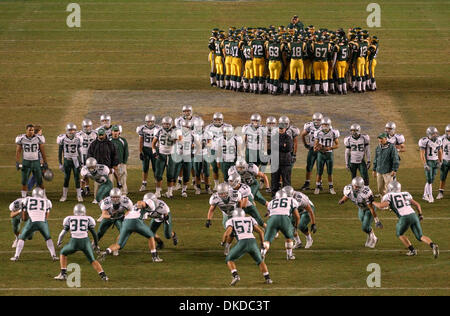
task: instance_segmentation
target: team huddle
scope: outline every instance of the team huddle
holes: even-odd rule
[[[332,120],[318,112],[300,129],[292,125],[288,117],[267,117],[265,126],[259,114],[251,115],[249,123],[240,130],[225,122],[223,113],[215,113],[207,126],[201,116],[195,115],[191,106],[184,106],[180,117],[173,119],[168,116],[163,117],[159,126],[153,114],[145,115],[144,124],[136,128],[139,139],[139,156],[142,163],[142,181],[139,191],[146,191],[150,165],[156,182],[156,191],[145,194],[141,200],[134,203],[127,197],[126,168],[128,149],[126,140],[121,136],[121,125],[111,125],[111,116],[101,115],[101,126],[94,130],[90,120],[83,120],[81,132],[73,123],[67,124],[65,134],[58,136],[60,169],[65,175],[61,202],[66,202],[70,177],[73,172],[78,202],[90,195],[89,180],[94,184],[93,203],[98,204],[100,209],[99,228],[95,231],[96,221],[87,215],[83,204],[76,204],[71,215],[65,218],[57,245],[62,245],[65,234],[70,231],[71,239],[62,249],[58,259],[47,222],[53,204],[46,197],[43,179],[52,180],[52,175],[48,167],[43,135],[34,134],[34,125],[27,125],[27,133],[17,137],[16,165],[22,172],[22,197],[10,204],[16,252],[11,261],[18,261],[26,242],[37,230],[43,235],[52,258],[60,261],[61,273],[54,279],[63,280],[67,279],[67,256],[82,250],[103,281],[108,279],[100,263],[109,255],[117,255],[125,246],[131,234],[137,233],[146,238],[153,262],[163,262],[157,251],[165,246],[157,232],[162,224],[165,238],[178,245],[178,237],[173,228],[173,215],[168,204],[177,190],[181,189],[181,198],[188,198],[187,190],[192,178],[195,194],[202,194],[202,184],[210,199],[205,226],[211,227],[215,209],[219,209],[222,214],[224,233],[220,237],[227,263],[233,277],[231,285],[235,285],[240,279],[235,262],[248,252],[258,265],[266,283],[272,283],[267,266],[264,261],[274,240],[281,232],[285,238],[286,260],[295,260],[293,250],[303,247],[299,232],[305,237],[307,250],[313,246],[312,234],[317,232],[315,205],[305,193],[309,190],[314,164],[316,168],[314,195],[319,195],[323,191],[322,176],[326,167],[330,194],[336,194],[333,184],[334,151],[339,149],[340,132],[332,126]],[[416,238],[432,247],[434,258],[439,256],[438,246],[428,237],[423,235],[420,221],[423,217],[421,207],[408,192],[403,190],[396,176],[400,163],[399,154],[405,151],[405,137],[397,132],[395,122],[388,122],[383,132],[378,135],[379,143],[372,158],[369,137],[358,124],[352,124],[343,142],[345,147],[345,164],[351,175],[351,183],[345,186],[340,204],[350,200],[357,206],[363,232],[367,234],[366,247],[375,248],[378,239],[371,226],[374,220],[376,228],[383,228],[378,211],[390,208],[399,218],[396,234],[408,250],[408,255],[416,255],[417,251],[404,234],[410,227]],[[428,128],[427,136],[418,141],[427,179],[423,199],[433,204],[432,184],[439,168],[442,174],[438,199],[443,197],[450,160],[449,152],[450,123],[441,137],[435,127]],[[299,148],[299,139],[307,151],[305,184],[296,191],[289,181]],[[278,166],[285,171],[274,181],[273,159],[274,139],[285,139],[293,145],[282,154],[290,159]],[[99,242],[113,225],[119,232],[117,242],[100,251]],[[374,194],[369,186],[369,171],[371,166],[377,181],[378,194]],[[28,197],[30,172],[35,179],[36,187]],[[164,172],[167,180],[167,193],[161,193]],[[211,171],[215,187],[210,186]],[[259,246],[254,236],[254,231],[259,236]],[[270,193],[269,201],[261,192]],[[93,235],[93,243],[88,236],[88,231]],[[270,185],[267,173],[272,175]],[[231,247],[235,238],[237,243]]]
[[[325,28],[316,29],[313,25],[306,27],[295,16],[292,22],[287,26],[260,28],[243,27],[239,29],[230,26],[228,33],[217,28],[213,29],[209,42],[210,81],[211,85],[222,89],[263,94],[269,94],[276,95],[281,93],[292,95],[297,93],[302,96],[307,94],[326,95],[330,93],[347,94],[347,83],[353,92],[375,91],[377,87],[375,77],[376,60],[379,48],[379,41],[377,37],[370,35],[368,31],[358,27],[349,29],[347,33],[341,28],[336,31],[329,30]]]

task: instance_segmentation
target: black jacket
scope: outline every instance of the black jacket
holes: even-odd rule
[[[292,166],[292,162],[293,140],[291,136],[286,133],[282,134],[279,134],[279,165],[282,166]]]
[[[101,141],[96,139],[89,145],[87,157],[89,158],[92,157],[96,159],[98,164],[103,164],[110,168],[117,166],[119,162],[117,149],[115,145],[111,141],[107,140]]]

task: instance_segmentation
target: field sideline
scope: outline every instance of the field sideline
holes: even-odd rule
[[[366,27],[368,1],[129,1],[112,0],[77,1],[81,7],[81,29],[70,29],[65,25],[67,1],[0,1],[0,118],[4,128],[0,146],[0,208],[4,211],[0,221],[0,295],[237,295],[449,295],[450,242],[449,225],[449,189],[445,199],[430,205],[421,200],[425,180],[419,157],[417,142],[429,125],[435,125],[441,133],[450,121],[449,104],[449,9],[447,1],[377,1],[381,7],[381,28],[368,29],[381,40],[376,72],[378,92],[361,95],[296,98],[246,95],[222,92],[210,87],[207,41],[213,27],[276,25],[287,24],[294,13],[306,24],[331,28],[358,26]],[[63,176],[58,170],[56,139],[70,120],[79,125],[85,116],[97,123],[99,114],[111,108],[113,122],[124,123],[124,135],[133,145],[129,179],[130,197],[134,202],[143,197],[137,191],[140,184],[139,160],[137,156],[135,127],[141,124],[145,112],[155,112],[158,118],[167,113],[175,117],[186,101],[208,121],[214,111],[221,111],[235,125],[246,123],[251,113],[258,110],[264,117],[287,113],[299,128],[316,110],[329,114],[344,137],[353,120],[363,121],[370,132],[374,151],[377,133],[389,118],[395,118],[400,132],[407,136],[407,153],[402,161],[398,177],[405,189],[411,192],[424,209],[423,232],[439,244],[442,256],[434,261],[429,247],[419,243],[408,233],[420,254],[413,258],[405,257],[406,251],[395,236],[395,219],[393,213],[380,212],[384,230],[375,230],[380,242],[374,250],[364,249],[365,235],[361,231],[355,206],[348,203],[340,207],[337,202],[350,178],[339,160],[335,178],[337,198],[325,193],[318,197],[308,193],[317,207],[318,230],[311,250],[295,250],[296,262],[285,262],[284,240],[276,240],[267,258],[267,264],[274,282],[273,286],[265,286],[257,268],[248,256],[236,262],[242,279],[237,288],[229,289],[230,278],[219,244],[222,231],[217,210],[211,229],[204,228],[208,204],[206,195],[196,196],[190,187],[188,199],[182,199],[179,192],[168,202],[174,215],[174,228],[181,241],[175,248],[169,240],[160,255],[166,262],[153,265],[144,239],[133,235],[120,257],[109,257],[103,267],[112,281],[102,284],[81,253],[69,257],[69,262],[80,263],[82,270],[82,289],[70,289],[52,279],[59,273],[58,263],[52,263],[42,238],[37,235],[25,245],[21,260],[14,264],[9,262],[13,237],[8,217],[8,204],[20,195],[20,175],[14,168],[15,138],[29,122],[43,125],[50,165],[56,174],[54,181],[47,184],[48,195],[54,206],[49,222],[54,241],[62,228],[62,219],[70,213],[76,201],[72,182],[67,203],[59,203]],[[366,266],[377,262],[381,268],[381,289],[368,289]],[[293,177],[294,188],[301,187],[304,179],[304,148],[299,146],[300,153]],[[88,213],[96,219],[100,213],[90,197],[86,202]],[[118,231],[108,231],[101,244],[102,249],[113,242]],[[437,195],[437,180],[432,187]]]

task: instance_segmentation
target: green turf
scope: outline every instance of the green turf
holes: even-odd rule
[[[178,196],[170,203],[175,219],[174,225],[181,243],[175,248],[167,241],[167,248],[160,253],[165,263],[152,265],[144,238],[133,236],[120,257],[108,258],[104,266],[112,281],[102,284],[81,254],[70,257],[70,262],[80,263],[83,270],[81,291],[67,290],[65,285],[51,280],[58,272],[58,264],[50,261],[42,237],[38,236],[26,243],[21,262],[10,264],[12,235],[6,206],[19,195],[19,177],[14,168],[14,137],[22,132],[28,122],[43,124],[48,144],[51,167],[57,170],[55,140],[71,117],[78,119],[86,114],[88,108],[75,108],[73,97],[80,91],[107,90],[209,90],[209,73],[207,41],[211,28],[218,27],[227,30],[228,26],[261,26],[287,24],[291,16],[297,12],[304,23],[331,28],[365,25],[367,1],[256,1],[233,2],[167,1],[77,1],[82,7],[82,29],[69,29],[65,26],[67,1],[38,1],[0,1],[0,117],[4,127],[0,150],[0,206],[5,212],[0,221],[0,294],[129,295],[266,295],[449,295],[449,198],[430,205],[422,203],[425,215],[424,233],[439,243],[442,253],[438,260],[432,259],[430,249],[413,241],[419,248],[419,256],[410,259],[404,256],[405,251],[395,236],[395,220],[392,214],[380,213],[386,228],[377,232],[379,243],[375,251],[363,248],[365,239],[356,216],[356,209],[353,205],[337,206],[337,198],[325,194],[311,199],[317,205],[318,231],[312,251],[296,250],[296,262],[285,262],[282,239],[276,241],[266,261],[275,283],[272,287],[264,287],[257,268],[248,257],[237,262],[242,279],[237,289],[228,289],[230,277],[218,244],[222,231],[219,220],[208,230],[204,226],[208,204],[206,195],[183,200]],[[382,28],[369,29],[380,38],[380,50],[376,72],[379,91],[374,94],[376,103],[388,106],[380,110],[399,113],[404,121],[400,127],[412,137],[407,140],[408,150],[414,156],[418,139],[423,136],[427,126],[436,125],[441,132],[450,121],[448,108],[449,92],[448,63],[449,41],[448,2],[443,0],[418,1],[377,1],[381,6]],[[47,188],[54,205],[50,225],[53,238],[57,238],[64,217],[70,213],[75,201],[71,182],[71,198],[64,204],[58,203],[63,176],[57,171],[55,179]],[[399,177],[404,187],[420,202],[424,181],[423,169],[408,168],[408,161],[402,161]],[[372,262],[380,264],[382,271],[382,290],[366,289],[367,265]],[[142,197],[137,192],[140,176],[136,165],[130,171],[129,185],[133,202]],[[337,170],[335,183],[339,195],[350,176],[343,170]],[[295,169],[294,186],[299,187],[304,179],[304,169]],[[106,246],[114,240],[117,231],[107,233],[101,245]],[[96,218],[100,211],[88,201],[88,213]],[[229,109],[225,114],[236,116],[235,112],[243,109]],[[10,288],[36,288],[32,290],[5,290]],[[370,115],[380,115],[370,107]],[[298,127],[304,122],[294,122]]]

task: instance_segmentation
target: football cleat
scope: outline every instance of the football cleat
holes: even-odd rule
[[[174,231],[172,238],[173,244],[175,247],[178,243],[178,238],[176,233]]]
[[[286,259],[289,260],[295,260],[296,259],[294,255],[287,255]]]
[[[52,256],[52,261],[55,262],[60,260],[58,256]]]
[[[294,249],[298,249],[303,247],[303,245],[301,241],[299,242],[295,242],[293,248]]]
[[[375,247],[377,243],[378,239],[375,235],[373,239],[372,238],[369,244],[369,248],[373,248],[371,249],[375,248]]]
[[[102,275],[101,278],[102,281],[109,281],[109,279],[107,275],[105,274],[106,275]]]
[[[214,194],[213,190],[210,189],[212,188],[208,188],[207,191],[208,194],[210,195]]]
[[[58,280],[62,281],[67,280],[67,274],[65,274],[59,273],[59,275],[53,278],[56,280]]]
[[[182,192],[181,196],[185,198],[189,197],[188,196],[186,191],[182,191]]]
[[[161,198],[161,193],[160,192],[156,192],[155,195],[156,198]]]
[[[98,202],[95,198],[92,202],[92,204],[98,204]]]
[[[370,236],[368,233],[365,245],[365,247],[369,247],[371,240]]]
[[[237,276],[233,277],[233,279],[231,283],[230,282],[230,286],[235,286],[240,280],[240,278],[238,274]]]
[[[439,255],[439,249],[438,245],[434,244],[433,245],[432,250],[434,258],[437,259]]]
[[[201,193],[201,189],[197,187],[195,187],[195,193],[196,195],[200,195]]]
[[[320,188],[318,187],[316,187],[315,191],[314,189],[314,194],[317,195],[320,193]]]
[[[306,183],[305,181],[304,185],[299,189],[302,191],[310,190],[310,188],[309,183]]]
[[[61,202],[65,202],[67,199],[67,197],[66,196],[62,196],[59,201]]]
[[[13,257],[9,259],[11,260],[9,261],[16,262],[19,260],[19,257]]]
[[[428,195],[428,202],[430,203],[434,203],[434,199],[433,195]]]
[[[273,284],[272,278],[271,280],[270,278],[265,280],[265,284]]]
[[[147,191],[146,190],[146,185],[144,184],[142,184],[139,190],[139,192]]]
[[[159,262],[163,262],[163,259],[159,258],[159,256],[155,257],[154,258],[153,256],[152,261],[158,263]]]
[[[414,248],[411,252],[411,250],[406,253],[407,256],[416,256],[417,254],[417,250],[415,249]]]
[[[177,191],[181,189],[182,187],[180,183],[178,181],[174,188],[175,191]]]
[[[161,241],[158,241],[157,244],[156,249],[159,250],[163,249],[164,247],[164,243],[161,239]]]
[[[313,240],[310,236],[309,238],[307,237],[305,249],[307,249],[311,248],[311,247],[313,243]]]
[[[333,187],[332,186],[329,190],[330,194],[335,195],[336,195],[336,193]]]
[[[99,262],[104,262],[106,258],[107,254],[107,252],[105,251],[101,252],[100,251],[99,257],[98,255],[97,259]]]
[[[436,199],[439,200],[444,198],[444,196],[442,192],[439,192],[438,197],[437,195]]]
[[[119,256],[119,251],[117,250],[113,252],[113,256]]]
[[[82,201],[83,203],[83,197],[81,196],[77,196],[77,201],[81,203]]]

